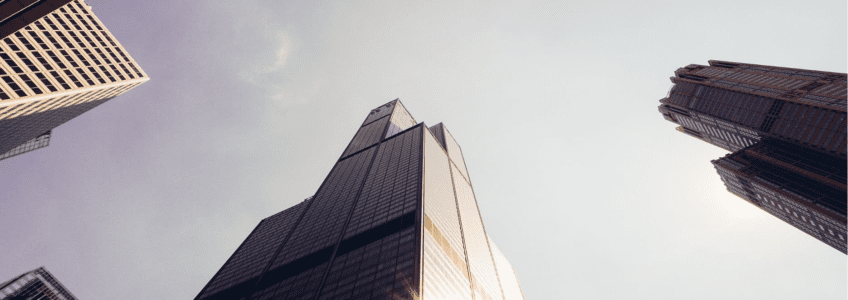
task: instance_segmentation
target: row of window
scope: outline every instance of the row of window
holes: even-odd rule
[[[838,236],[840,240],[845,241],[845,237],[840,233],[835,233],[831,228],[827,228],[823,227],[821,223],[816,223],[812,217],[808,219],[803,214],[799,216],[797,212],[788,208],[788,206],[783,206],[779,201],[777,202],[771,199],[769,199],[758,194],[757,196],[762,202],[766,204],[770,204],[771,206],[776,207],[781,211],[786,212],[787,216],[793,216],[795,219],[800,218],[803,222],[811,224],[815,229],[816,225],[822,233],[826,232],[833,236]]]
[[[97,55],[108,64],[119,63],[123,62],[131,64],[132,62],[120,47],[116,46],[113,48],[92,46],[90,47],[81,47],[79,51],[73,47],[68,50],[86,66],[91,66],[92,64],[89,59],[94,62],[94,65],[103,65]],[[31,55],[41,62],[43,67],[49,69],[53,68],[40,52],[42,52],[48,55],[59,68],[64,68],[64,62],[60,60],[54,51],[58,52],[70,63],[75,66],[79,66],[71,55],[57,42],[55,49],[42,44],[41,50],[31,46],[20,31],[14,34],[23,45],[23,47],[31,51]],[[13,39],[6,37],[3,41],[10,52],[0,48],[0,52],[4,52],[8,53],[17,52],[16,55],[22,60],[28,60],[23,51]],[[37,39],[35,32],[29,30],[29,33]],[[44,31],[43,34],[49,35],[49,32]],[[85,51],[86,57],[81,53]],[[94,52],[98,53],[95,56]]]
[[[23,52],[22,47],[28,50],[47,68],[52,68],[39,52],[42,51],[51,57],[56,64],[62,68],[63,61],[56,59],[57,55],[52,51],[57,51],[72,64],[76,65],[75,61],[66,51],[62,44],[54,40],[48,31],[41,32],[53,41],[55,48],[51,48],[45,44],[41,43],[40,50],[32,46],[20,30],[19,31],[13,34],[17,39],[18,43],[10,37],[3,39],[4,44],[10,51],[2,48],[0,52]],[[73,53],[85,66],[91,66],[89,59],[96,65],[101,65],[98,55],[107,64],[113,64],[112,59],[116,63],[124,62],[127,63],[133,63],[119,46],[109,47],[107,46],[99,47],[93,44],[90,46],[85,46],[81,44],[80,50],[77,50],[70,41],[65,41],[64,45],[70,45],[69,51]],[[35,31],[27,31],[37,42],[42,42]],[[16,54],[22,59],[28,59],[21,53]],[[88,56],[82,55],[81,50]],[[61,35],[61,31],[56,33]],[[93,53],[97,51],[97,55]]]
[[[808,83],[808,81],[795,78],[773,77],[772,74],[767,75],[760,73],[741,72],[741,71],[727,77],[735,80],[744,82],[775,86],[790,90],[798,88]]]
[[[79,93],[56,98],[28,102],[0,108],[0,120],[9,119],[58,108],[62,107],[66,107],[86,102],[98,100],[119,95],[135,87],[140,83],[117,86],[111,88],[91,91],[84,93]],[[8,76],[3,76],[4,80]]]
[[[778,119],[773,132],[779,136],[783,136],[792,139],[831,151],[835,151],[840,142],[845,131],[842,125],[846,115],[844,112],[839,112],[824,108],[788,103],[788,107],[785,107],[782,111],[780,120]]]
[[[35,73],[27,72],[28,74],[23,73],[18,66],[9,55],[0,52],[0,58],[8,65],[10,65],[10,69],[17,72],[12,77],[0,68],[0,76],[2,76],[4,85],[0,83],[0,100],[7,100],[12,98],[10,94],[13,93],[19,97],[24,97],[30,94],[17,83],[22,83],[29,88],[32,93],[36,95],[48,92],[55,92],[60,90],[56,87],[59,86],[64,90],[96,85],[94,78],[101,84],[107,84],[106,78],[111,82],[119,81],[114,77],[117,76],[121,80],[127,80],[115,65],[109,65],[111,72],[104,66],[98,66],[100,69],[94,67],[67,69],[58,72],[49,67],[51,71],[42,73],[30,61],[23,57],[25,63],[30,69],[37,70]],[[126,68],[122,63],[120,65],[132,80],[135,78]],[[105,74],[105,78],[100,74]],[[88,75],[93,75],[93,79]],[[18,81],[13,77],[17,77]]]
[[[51,135],[49,131],[48,133],[42,135],[10,150],[5,153],[0,154],[0,160],[1,160],[24,153],[48,146]]]

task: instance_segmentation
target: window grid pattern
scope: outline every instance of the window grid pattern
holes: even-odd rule
[[[327,181],[314,196],[313,203],[274,262],[271,268],[276,268],[318,250],[335,244],[342,233],[343,227],[362,182],[365,178],[365,172],[375,153],[375,149],[371,148],[339,162],[328,177]]]
[[[806,144],[824,151],[840,153],[844,154],[845,148],[844,142],[846,113],[824,108],[805,105],[794,103],[786,103],[775,123],[772,133],[776,136],[790,140]]]
[[[393,299],[394,296],[407,297],[407,285],[411,284],[414,277],[417,254],[415,247],[416,228],[413,226],[406,229],[336,257],[332,268],[329,272],[326,282],[319,299]]]
[[[212,280],[200,296],[202,298],[219,292],[260,275],[272,258],[288,234],[294,226],[304,209],[308,206],[309,199],[265,219],[259,224],[253,233],[249,235],[243,244],[233,255]]]
[[[498,299],[502,299],[501,291],[488,244],[488,239],[484,229],[472,188],[461,176],[457,176],[459,173],[456,167],[452,164],[453,181],[456,192],[460,214],[460,218],[464,235],[468,261],[473,279],[473,292],[476,294],[475,299],[483,300]]]
[[[381,136],[389,119],[387,116],[383,118],[361,127],[356,134],[348,147],[341,157],[346,157],[361,150],[369,147],[381,141]]]
[[[0,113],[0,136],[5,137],[0,142],[0,153],[4,153],[36,137],[42,133],[46,132],[91,109],[111,99],[106,97],[105,99],[89,101],[76,105],[54,109],[49,109],[49,104],[56,101],[36,101],[15,105],[16,108]]]
[[[86,6],[77,0],[67,4],[14,34],[15,39],[9,38],[3,39],[4,43],[0,43],[0,53],[3,57],[5,63],[0,63],[0,67],[5,71],[12,71],[19,76],[25,73],[31,78],[35,72],[57,70],[62,70],[56,77],[52,74],[39,84],[31,85],[27,84],[29,90],[25,90],[23,97],[30,93],[39,94],[43,91],[60,91],[54,87],[51,90],[50,86],[59,86],[63,90],[68,90],[59,81],[68,81],[64,76],[70,75],[86,77],[79,73],[82,69],[68,69],[68,65],[76,65],[75,61],[67,55],[63,55],[67,61],[63,61],[55,52],[68,53],[63,49],[70,48],[86,66],[90,66],[92,61],[101,70],[89,69],[90,75],[96,78],[110,78],[114,72],[117,77],[133,77],[123,64],[132,64],[131,60],[117,44],[110,46],[104,42],[97,43],[92,37],[102,41],[101,35],[110,35],[104,30],[87,30],[78,26],[72,27],[67,24],[75,24],[78,20],[86,25],[85,16],[90,17],[94,20]],[[115,55],[111,61],[104,53],[120,53],[124,59],[119,59]],[[0,84],[0,89],[5,93],[13,88]],[[76,48],[78,47],[89,55],[84,57]],[[71,36],[77,43],[73,44],[66,36]],[[135,67],[137,77],[144,77]],[[27,71],[22,70],[19,65],[27,66]],[[76,13],[63,13],[60,11],[70,12],[72,8]],[[95,54],[100,54],[101,62]],[[82,41],[79,36],[83,37],[87,42]],[[55,36],[59,36],[61,40],[56,40]],[[49,28],[41,24],[49,24]],[[55,26],[58,22],[62,27]],[[113,71],[107,71],[106,66]],[[92,81],[89,85],[95,85]],[[15,54],[10,56],[6,54]]]
[[[464,255],[458,254],[447,242],[429,218],[425,216],[425,221],[423,270],[423,295],[429,299],[471,299],[470,283],[467,273],[467,265],[457,258]]]
[[[420,175],[421,145],[421,127],[403,133],[382,143],[370,171],[344,236],[346,239],[406,214],[416,210],[420,194],[421,179]]]
[[[424,158],[424,213],[430,217],[443,234],[455,252],[462,254],[459,258],[465,263],[464,248],[459,220],[459,214],[450,174],[450,163],[445,151],[438,143],[428,129],[424,134],[425,143],[424,148],[425,153]]]
[[[373,109],[363,123],[363,126],[390,114],[394,111],[393,107],[397,101],[392,101],[377,108]]]
[[[717,135],[722,137],[720,142],[714,142],[715,138],[711,138],[714,144],[721,145],[732,141],[735,145],[744,146],[749,142],[743,140],[741,144],[735,141],[744,137],[738,136],[729,136],[735,131],[748,136],[769,134],[809,145],[809,147],[845,156],[845,113],[825,107],[819,107],[790,102],[775,106],[774,100],[763,97],[706,86],[696,86],[685,83],[678,83],[672,90],[671,97],[663,100],[679,105],[686,105],[701,116],[715,118],[713,122],[724,121],[728,122]],[[743,127],[758,128],[767,132],[756,133],[751,130],[739,130]],[[728,145],[726,149],[733,151],[738,150],[738,146]],[[705,132],[713,134],[718,128],[707,128]]]
[[[40,268],[30,271],[8,281],[0,284],[0,300],[22,299],[45,300],[76,300],[77,298],[72,294],[45,269],[41,266]]]
[[[85,31],[94,22],[98,22],[84,3],[74,0],[0,41],[0,113],[0,134],[6,138],[0,142],[0,152],[8,151],[76,116],[67,114],[81,113],[112,97],[116,96],[148,79],[134,66],[132,60],[118,44],[97,43],[98,39],[112,40],[107,31],[101,27],[95,31]],[[126,71],[136,73],[136,80],[126,82],[117,80],[109,86],[100,86],[92,78],[121,75],[127,77],[129,73],[122,72],[122,67],[133,66]],[[109,58],[112,64],[106,64],[102,57],[96,57],[102,64],[92,63],[95,58],[84,56],[80,50],[88,50],[92,53],[117,53],[116,58]],[[82,70],[82,62],[97,69]],[[69,108],[73,105],[85,105],[79,108]],[[24,118],[27,122],[13,119]],[[58,112],[47,113],[50,109]],[[83,96],[95,98],[79,98]]]
[[[846,254],[846,226],[844,222],[845,211],[844,204],[844,190],[842,194],[842,203],[835,206],[841,206],[841,211],[830,209],[825,205],[827,201],[809,190],[798,189],[796,182],[802,181],[802,185],[812,184],[796,176],[791,176],[792,171],[772,171],[758,163],[758,159],[746,157],[743,163],[735,158],[745,153],[733,153],[712,162],[728,189],[771,214]],[[830,215],[839,215],[843,216],[840,221],[817,210],[828,210]],[[823,187],[813,187],[813,189],[822,191]],[[802,195],[808,194],[813,198]]]
[[[416,123],[414,119],[403,106],[403,105],[398,102],[395,106],[394,111],[392,114],[386,134],[386,138],[390,137],[402,131],[415,125]]]
[[[51,132],[49,131],[45,133],[10,150],[4,153],[0,154],[0,160],[8,158],[21,154],[32,151],[49,146],[49,141],[51,136]]]
[[[287,278],[259,291],[254,292],[249,299],[254,300],[269,300],[276,299],[299,300],[313,300],[320,284],[321,279],[328,263],[324,263],[300,273],[295,276]]]

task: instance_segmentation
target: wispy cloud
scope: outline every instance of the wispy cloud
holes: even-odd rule
[[[250,83],[259,84],[262,77],[280,70],[284,67],[292,49],[291,37],[287,32],[278,29],[276,30],[263,30],[262,35],[263,41],[255,45],[258,47],[267,47],[274,50],[270,54],[265,51],[258,51],[261,53],[251,53],[255,56],[244,67],[239,73],[242,79]]]

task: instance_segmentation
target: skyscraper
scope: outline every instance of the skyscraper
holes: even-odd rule
[[[74,0],[67,3],[3,38],[0,44],[0,115],[0,159],[31,151],[48,145],[52,129],[89,110],[149,80],[147,76],[92,12],[90,7],[81,0]],[[33,8],[43,9],[55,0],[42,3],[33,3]],[[25,15],[33,10],[24,9],[21,13]],[[19,1],[5,1],[0,6],[10,3]]]
[[[659,110],[667,120],[680,125],[676,130],[732,152],[723,158],[712,161],[727,189],[732,193],[842,252],[846,252],[846,151],[846,74],[746,64],[711,60],[710,66],[692,65],[677,70],[671,80],[674,84],[667,97],[660,100]]]
[[[482,221],[461,149],[445,126],[441,123],[431,127],[416,122],[399,101],[394,100],[371,111],[315,195],[292,207],[261,221],[254,230],[201,291],[195,299],[411,299],[415,297],[426,299],[524,299],[512,267],[488,236]]]
[[[42,266],[37,269],[27,272],[0,284],[0,300],[36,299],[65,300],[76,300],[77,298],[72,294]]]

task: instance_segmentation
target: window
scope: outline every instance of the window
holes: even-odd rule
[[[59,16],[57,13],[53,13],[52,15],[54,19],[55,18],[57,22],[59,22],[62,27],[66,30],[70,31],[71,29]]]
[[[48,46],[34,31],[29,31],[28,33],[33,39],[41,48],[46,50],[50,48]]]
[[[20,52],[18,52],[17,55],[21,60],[30,70],[34,72],[38,72],[39,70],[27,57],[24,53]]]
[[[54,71],[53,71],[49,74],[57,81],[58,81],[61,86],[66,90],[71,89],[71,86],[67,84],[67,82],[62,78],[58,72]]]
[[[90,13],[86,15],[88,18],[97,29],[102,31],[103,30],[99,24]]]
[[[89,67],[88,69],[95,77],[100,83],[105,84],[106,82],[102,77],[93,67]]]
[[[64,72],[73,83],[78,87],[83,87],[83,85],[74,75],[70,70],[65,70]]]
[[[10,66],[12,70],[16,73],[23,73],[23,72],[11,57],[4,53],[0,53],[0,58],[2,58],[6,63],[6,64]]]
[[[42,94],[43,92],[38,87],[36,83],[31,80],[28,76],[24,74],[20,74],[19,76],[30,89],[36,94]]]
[[[108,70],[103,66],[99,66],[99,67],[101,70],[107,77],[111,82],[115,82],[116,81]]]
[[[55,62],[60,69],[65,69],[66,67],[62,61],[56,56],[54,52],[50,51],[46,51],[46,52],[51,59]]]
[[[66,36],[60,31],[57,31],[56,33],[60,38],[63,42],[71,48],[75,48],[74,44],[70,42]]]
[[[95,85],[94,81],[92,81],[90,77],[86,74],[82,68],[76,68],[77,71],[89,85]]]
[[[56,92],[57,90],[57,88],[41,73],[35,73],[36,77],[52,92]]]
[[[23,35],[21,32],[15,32],[15,34],[14,34],[23,45],[29,50],[36,50],[34,46],[32,46],[29,42]]]
[[[56,49],[63,49],[63,47],[57,41],[50,33],[51,32],[44,31],[43,33],[47,38],[53,45]]]
[[[35,51],[31,53],[42,65],[42,66],[48,70],[53,70],[53,68],[49,63],[39,52]]]
[[[72,50],[77,57],[78,58],[79,58],[82,63],[86,66],[90,66],[90,64],[82,54],[77,50]]]
[[[124,64],[119,64],[119,65],[127,76],[128,76],[132,79],[134,79],[134,78],[133,74],[129,72],[129,71]]]
[[[68,14],[64,14],[64,15],[69,22],[78,30],[82,30],[82,29],[76,21]]]
[[[122,75],[121,74],[117,68],[117,67],[113,65],[109,65],[115,74],[122,80],[126,80],[126,78]]]
[[[5,38],[4,41],[11,50],[16,51],[20,51],[20,50],[14,43],[10,38]]]
[[[100,65],[101,63],[96,57],[89,49],[86,48],[82,50],[96,63],[94,64]]]
[[[71,31],[68,31],[69,35],[76,41],[81,48],[85,48],[85,46],[81,39],[77,36],[75,32]]]
[[[16,94],[20,97],[22,97],[27,96],[26,92],[18,85],[15,83],[13,79],[9,76],[3,76],[2,78]]]
[[[92,47],[96,47],[96,45],[93,41],[86,33],[87,32],[81,31],[80,33]]]
[[[79,66],[75,61],[66,51],[62,50],[60,52],[71,65],[76,68],[76,67],[80,67]]]
[[[99,48],[95,48],[95,50],[106,63],[106,64],[110,64],[112,63],[104,53]]]
[[[42,18],[48,25],[49,26],[54,30],[59,30],[59,28],[46,16],[43,18]]]

